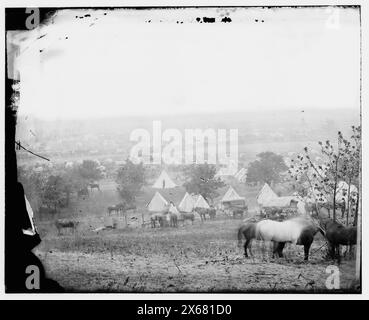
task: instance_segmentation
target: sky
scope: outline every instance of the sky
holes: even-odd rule
[[[129,115],[180,115],[184,113],[203,113],[300,108],[305,110],[321,108],[349,108],[359,113],[360,91],[360,27],[358,10],[339,8],[223,9],[209,8],[165,10],[59,10],[53,22],[31,31],[8,34],[8,40],[18,44],[20,53],[15,61],[15,67],[20,73],[20,96],[19,115],[28,114],[47,119],[62,118],[81,118]],[[217,23],[198,23],[196,17],[215,17]],[[226,16],[233,20],[229,23],[219,22]]]

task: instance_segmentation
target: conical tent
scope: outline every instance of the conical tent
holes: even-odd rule
[[[244,197],[240,197],[234,189],[233,189],[231,185],[226,193],[223,197],[221,201],[222,202],[228,202],[240,200],[245,200],[245,198]]]
[[[277,195],[266,182],[260,191],[256,199],[258,204],[261,206],[272,199],[279,197]]]
[[[172,188],[176,187],[176,185],[173,181],[169,176],[165,170],[163,170],[160,175],[158,179],[156,181],[153,186],[153,188],[161,189],[165,189]]]
[[[187,192],[186,193],[180,203],[178,207],[180,211],[185,212],[192,212],[194,208],[195,202],[195,201],[191,195]]]
[[[163,211],[167,208],[169,204],[167,200],[158,192],[157,191],[147,206],[149,211],[154,212],[159,212]]]
[[[195,208],[206,208],[206,209],[210,208],[209,204],[207,202],[203,197],[202,195],[199,195],[194,205]]]

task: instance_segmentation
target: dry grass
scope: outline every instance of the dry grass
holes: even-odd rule
[[[270,248],[257,242],[253,244],[254,258],[244,259],[242,250],[237,247],[236,232],[239,220],[219,220],[201,224],[189,225],[175,229],[128,229],[105,231],[98,234],[91,232],[64,235],[60,237],[50,236],[45,238],[37,251],[51,276],[56,279],[69,290],[76,291],[165,292],[207,292],[302,291],[316,292],[325,291],[325,282],[327,276],[324,269],[331,263],[324,260],[324,250],[317,250],[323,243],[321,239],[315,241],[311,250],[313,254],[307,264],[303,260],[303,247],[289,245],[285,251],[286,258],[273,259],[270,254]],[[354,275],[354,261],[344,261],[340,268],[342,272],[341,279],[341,288],[347,288]]]
[[[326,292],[325,282],[327,278],[326,267],[332,263],[324,259],[324,248],[318,250],[324,242],[318,235],[311,250],[312,255],[306,264],[303,260],[303,247],[290,245],[285,248],[286,258],[274,259],[270,256],[270,247],[254,241],[253,248],[254,258],[244,259],[243,250],[237,247],[237,230],[241,221],[218,216],[216,220],[202,223],[197,219],[193,225],[189,222],[176,228],[153,229],[141,227],[141,219],[142,207],[128,216],[130,224],[127,229],[122,221],[120,229],[95,232],[93,230],[104,225],[106,207],[119,200],[114,192],[114,184],[108,184],[103,187],[103,193],[95,193],[90,199],[75,201],[73,205],[74,215],[65,211],[61,216],[69,217],[73,216],[81,222],[76,233],[63,229],[63,235],[58,236],[52,220],[39,222],[38,226],[43,240],[36,251],[45,265],[49,275],[60,282],[69,291],[98,292],[296,292]],[[354,276],[354,260],[344,260],[340,267],[342,290],[347,290]],[[133,223],[132,216],[137,216],[138,222]]]

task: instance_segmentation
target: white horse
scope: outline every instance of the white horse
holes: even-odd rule
[[[308,256],[311,245],[314,239],[315,234],[319,231],[324,235],[324,231],[311,220],[305,218],[297,217],[281,222],[265,219],[267,220],[262,220],[256,223],[245,223],[239,228],[238,235],[239,244],[241,244],[243,234],[246,240],[244,247],[245,249],[245,256],[248,257],[247,250],[251,240],[254,239],[265,241],[273,241],[273,254],[277,254],[281,257],[283,257],[283,249],[286,243],[291,243],[297,245],[304,245],[305,260],[308,260]]]

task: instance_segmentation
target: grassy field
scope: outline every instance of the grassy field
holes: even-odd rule
[[[188,222],[176,228],[153,229],[141,227],[142,217],[149,219],[143,205],[149,200],[154,190],[144,189],[138,200],[139,208],[128,215],[128,228],[121,217],[118,229],[95,232],[95,229],[105,225],[107,216],[106,207],[119,201],[113,182],[105,182],[102,186],[102,192],[95,192],[89,198],[72,201],[71,208],[52,218],[37,222],[42,241],[35,251],[45,265],[48,275],[58,281],[67,291],[80,292],[259,292],[318,292],[327,291],[325,284],[327,278],[326,267],[332,263],[324,258],[325,252],[324,239],[317,235],[312,247],[310,260],[306,264],[303,260],[303,247],[290,245],[285,248],[285,257],[277,259],[271,257],[270,244],[263,244],[257,241],[253,243],[253,258],[244,259],[243,250],[237,247],[237,230],[242,221],[218,215],[216,220],[203,223],[197,218],[193,225]],[[340,281],[342,290],[348,289],[355,275],[355,260],[344,260],[340,266]],[[54,223],[54,219],[64,217],[73,218],[80,221],[77,231],[63,230],[62,235],[58,235]],[[257,190],[249,190],[248,196],[254,196]]]
[[[290,245],[285,250],[285,258],[273,259],[270,254],[270,247],[257,241],[253,243],[253,258],[244,259],[242,250],[237,247],[236,232],[240,221],[229,219],[190,224],[176,228],[153,229],[144,228],[103,231],[99,233],[88,231],[79,231],[74,234],[66,232],[63,236],[50,235],[44,238],[42,244],[37,248],[37,253],[45,265],[49,275],[60,282],[69,291],[84,291],[151,292],[243,292],[266,291],[325,291],[325,282],[327,278],[326,268],[331,262],[324,260],[325,249],[319,249],[325,240],[318,238],[312,245],[310,262],[303,262],[303,247]],[[340,267],[341,289],[348,288],[354,276],[354,260],[344,260]]]

